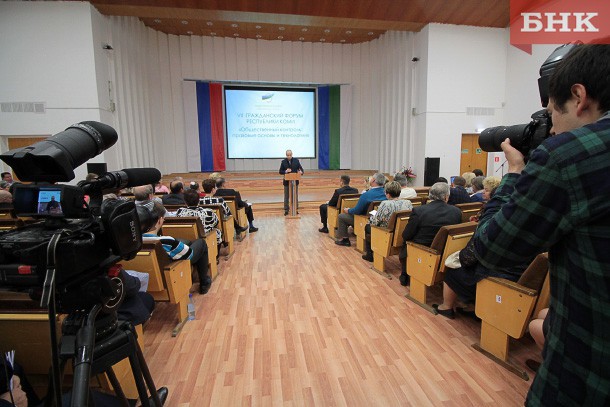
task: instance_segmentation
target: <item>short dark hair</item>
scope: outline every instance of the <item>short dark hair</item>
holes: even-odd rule
[[[4,179],[5,175],[11,175],[11,173],[9,172],[2,172],[0,175],[0,179]]]
[[[351,180],[350,176],[346,174],[344,174],[340,176],[341,181],[343,184],[344,185],[349,185]]]
[[[222,177],[220,177],[216,179],[216,188],[220,189],[221,188],[223,187],[225,183],[225,179]]]
[[[205,193],[211,193],[212,191],[216,186],[216,181],[217,180],[208,178],[208,179],[203,180],[202,186],[204,190]]]
[[[610,46],[606,44],[602,45],[578,45],[561,61],[551,76],[549,82],[549,97],[553,99],[556,109],[564,112],[566,103],[572,96],[572,85],[581,84],[586,88],[587,94],[593,100],[597,101],[599,110],[603,112],[610,110]]]
[[[464,177],[460,176],[455,176],[453,181],[454,185],[458,186],[462,186],[463,188],[466,184],[466,181]]]
[[[192,189],[187,189],[184,193],[184,200],[188,206],[197,206],[199,202],[199,195],[196,190]]]
[[[183,189],[183,183],[180,181],[174,181],[170,183],[170,189],[171,193],[175,194],[180,193]]]
[[[472,172],[477,176],[482,176],[484,175],[482,170],[480,169],[474,169]]]
[[[447,179],[443,177],[439,177],[435,182],[435,183],[439,182],[443,182],[448,184],[448,180]]]
[[[199,184],[197,182],[193,181],[189,183],[189,189],[197,191],[199,188]]]

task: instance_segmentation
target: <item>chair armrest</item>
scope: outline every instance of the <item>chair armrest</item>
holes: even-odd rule
[[[530,296],[537,296],[538,293],[534,290],[526,287],[519,284],[503,278],[495,277],[488,277],[487,280],[496,284],[507,287],[519,293],[524,294]]]
[[[442,254],[438,251],[424,245],[419,244],[411,242],[406,243],[408,247],[412,247],[414,249],[421,250],[433,255],[438,255]],[[407,254],[409,253],[409,249],[407,249]]]

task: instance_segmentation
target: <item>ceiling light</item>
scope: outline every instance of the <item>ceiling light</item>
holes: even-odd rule
[[[238,24],[234,23],[230,25],[232,26],[230,27],[237,28],[238,26]]]
[[[188,25],[188,21],[187,20],[183,20],[180,22],[184,25]]]
[[[155,18],[154,23],[161,23],[161,20],[160,19],[156,19]]]
[[[325,29],[324,32],[326,33],[330,33],[330,29]]]
[[[209,21],[205,24],[207,24],[207,26],[212,26],[213,24],[213,22]]]
[[[256,25],[255,27],[256,29],[260,29],[263,28],[259,25]]]
[[[282,26],[278,28],[280,31],[284,31],[285,29],[286,28]]]
[[[301,29],[302,32],[307,32],[308,30],[308,29],[304,27],[304,28]]]
[[[348,30],[344,33],[348,34],[352,34],[352,31],[350,30]]]

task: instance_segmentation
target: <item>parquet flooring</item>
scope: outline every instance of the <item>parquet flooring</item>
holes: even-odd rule
[[[400,286],[397,278],[390,280],[375,273],[354,248],[336,246],[327,236],[318,232],[319,216],[305,213],[300,219],[289,220],[277,215],[263,214],[254,221],[260,230],[237,244],[235,254],[227,261],[221,260],[218,277],[207,295],[194,297],[198,319],[187,323],[178,337],[170,337],[173,312],[168,304],[158,304],[155,314],[145,328],[145,356],[157,385],[169,387],[168,406],[236,406],[240,405],[323,406],[421,406],[522,405],[531,382],[523,381],[471,348],[480,333],[477,321],[464,317],[451,320],[431,314],[405,298],[406,288]],[[532,339],[526,338],[511,344],[511,353],[520,364],[528,357],[540,358]],[[387,267],[396,276],[399,268],[397,259],[391,259]]]

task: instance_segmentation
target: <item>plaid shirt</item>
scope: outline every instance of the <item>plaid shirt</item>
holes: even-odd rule
[[[549,250],[551,291],[550,310],[550,328],[543,353],[544,360],[533,382],[526,401],[526,405],[610,405],[610,118],[607,113],[602,119],[586,126],[549,138],[534,152],[521,175],[511,174],[506,175],[489,205],[497,205],[499,210],[494,216],[483,216],[475,236],[475,247],[478,259],[488,268],[513,265],[540,252]]]
[[[200,198],[199,205],[210,205],[221,206],[222,212],[222,216],[226,218],[226,217],[231,216],[231,212],[230,209],[222,197],[206,196]]]

